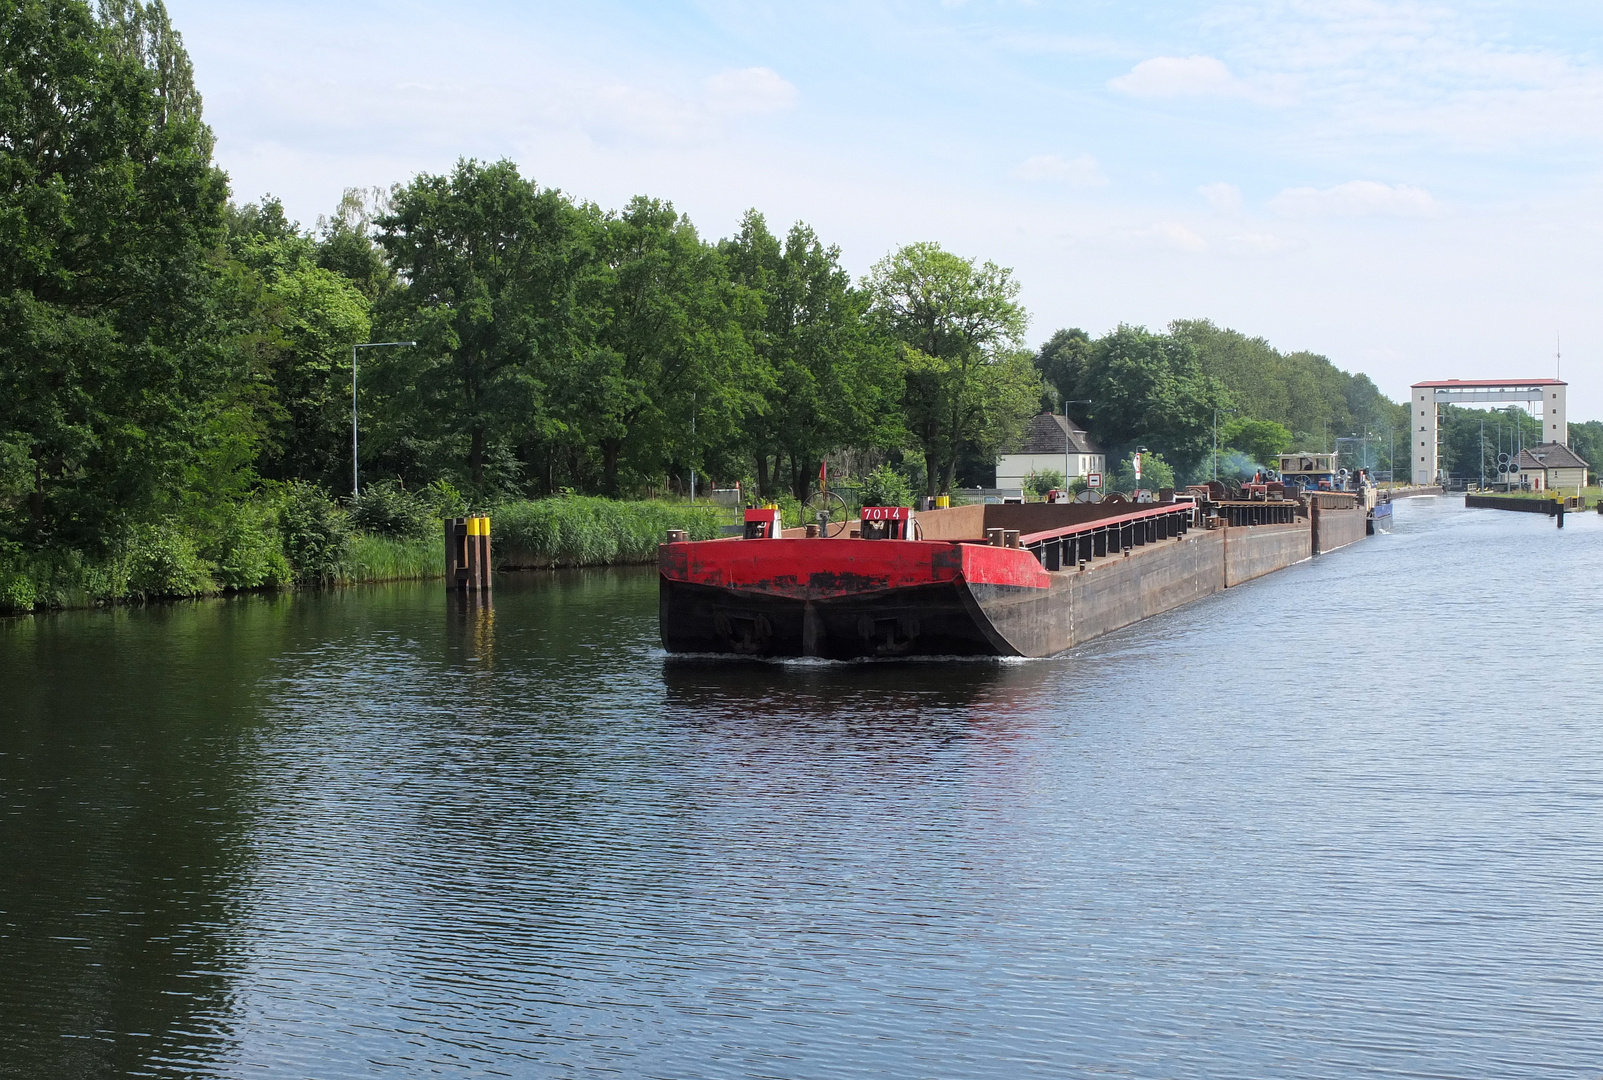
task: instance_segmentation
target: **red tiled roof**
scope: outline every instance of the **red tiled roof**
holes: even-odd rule
[[[1439,388],[1443,389],[1460,388],[1498,388],[1522,386],[1568,385],[1564,380],[1547,378],[1530,379],[1453,380],[1424,381],[1412,384],[1412,388]]]

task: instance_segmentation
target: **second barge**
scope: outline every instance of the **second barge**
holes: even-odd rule
[[[693,542],[674,537],[659,549],[661,635],[668,652],[843,659],[921,656],[1048,656],[1138,621],[1362,539],[1368,530],[1366,505],[1347,494],[1319,493],[1290,499],[1168,501],[1152,504],[992,504],[918,512],[905,508],[872,508],[839,537],[807,536],[803,529],[780,530],[777,510],[748,510],[747,537]]]

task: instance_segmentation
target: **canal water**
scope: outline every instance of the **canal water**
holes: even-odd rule
[[[1042,662],[716,664],[668,660],[656,644],[654,574],[634,569],[498,580],[493,609],[451,607],[437,583],[33,618],[0,623],[0,1075],[7,1077],[1131,1077],[1592,1077],[1603,1075],[1603,597],[1603,521],[1464,510],[1457,499],[1399,503],[1395,531]]]

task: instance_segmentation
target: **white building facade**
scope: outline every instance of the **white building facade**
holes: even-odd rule
[[[1515,458],[1518,469],[1516,482],[1532,491],[1548,491],[1558,494],[1581,496],[1586,484],[1589,464],[1562,443],[1546,443],[1526,448]]]
[[[1067,480],[1105,472],[1106,456],[1084,430],[1065,418],[1053,413],[1042,413],[1032,419],[1020,442],[998,457],[995,486],[999,489],[1023,489],[1026,477],[1032,473],[1053,472],[1063,474]]]

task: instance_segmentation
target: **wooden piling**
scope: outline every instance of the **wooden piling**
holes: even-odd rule
[[[447,519],[444,523],[446,586],[451,591],[489,592],[491,588],[491,565],[490,520],[487,516]]]

